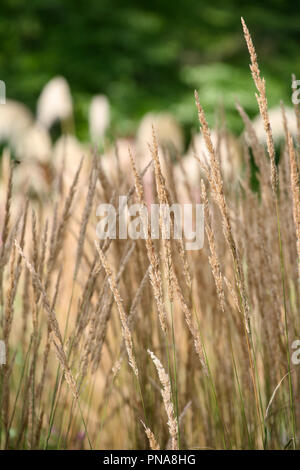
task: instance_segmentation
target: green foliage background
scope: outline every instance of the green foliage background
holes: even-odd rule
[[[148,110],[168,110],[174,112],[186,129],[196,126],[196,115],[193,100],[193,90],[197,88],[212,125],[216,107],[220,103],[224,103],[229,126],[238,133],[241,125],[234,104],[237,97],[252,116],[257,113],[257,107],[254,95],[254,88],[249,71],[249,59],[242,33],[240,16],[244,16],[254,40],[259,58],[261,69],[267,81],[268,98],[271,106],[278,104],[281,98],[290,104],[291,88],[291,72],[300,77],[300,65],[298,59],[300,31],[300,10],[292,0],[257,1],[245,2],[230,0],[223,1],[183,0],[84,0],[1,0],[0,15],[0,78],[6,82],[7,96],[24,102],[34,111],[39,93],[46,82],[55,75],[64,75],[70,84],[75,104],[76,130],[79,138],[88,139],[87,120],[89,102],[92,95],[98,93],[106,93],[111,102],[113,111],[113,133],[129,134],[133,132],[140,117]]]

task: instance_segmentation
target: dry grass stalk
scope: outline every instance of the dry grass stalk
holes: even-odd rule
[[[92,207],[94,197],[95,193],[98,175],[97,174],[97,163],[96,156],[94,156],[92,168],[90,172],[88,187],[88,191],[85,205],[80,226],[79,241],[78,239],[76,258],[74,274],[74,279],[76,279],[77,275],[80,265],[83,249],[84,241],[86,233],[87,227]]]
[[[2,306],[3,304],[3,270],[7,259],[8,253],[8,248],[6,244],[9,232],[10,217],[10,213],[12,193],[12,185],[13,171],[10,166],[10,171],[6,195],[5,212],[4,220],[3,225],[1,237],[1,241],[2,247],[1,245],[0,260],[0,302]]]
[[[144,223],[145,237],[145,243],[147,251],[148,258],[150,263],[150,279],[154,294],[158,310],[160,323],[163,332],[166,333],[167,329],[167,318],[164,303],[162,291],[162,280],[160,272],[159,260],[156,251],[155,246],[151,238],[151,229],[149,223]],[[142,204],[146,209],[146,206],[141,178],[137,171],[131,150],[129,148],[129,154],[133,171],[134,176],[136,193],[139,204]]]
[[[299,174],[299,170],[297,164],[296,155],[295,151],[292,137],[289,131],[287,126],[287,122],[283,105],[282,104],[282,109],[283,119],[285,131],[288,150],[290,165],[290,172],[291,188],[293,203],[293,215],[296,232],[297,247],[298,263],[298,276],[300,279],[300,197]]]
[[[3,334],[5,346],[6,354],[6,364],[4,370],[3,382],[2,389],[2,398],[1,402],[2,406],[2,419],[4,426],[6,434],[6,442],[8,442],[9,436],[9,420],[10,404],[9,381],[13,362],[10,358],[9,349],[9,339],[11,331],[14,311],[13,307],[13,303],[14,299],[13,294],[15,282],[15,270],[14,266],[15,262],[15,250],[13,247],[10,265],[10,280],[9,287],[7,293],[4,316]]]
[[[172,450],[178,450],[177,422],[175,416],[174,406],[172,400],[172,395],[170,379],[169,375],[166,372],[159,359],[155,356],[153,352],[148,349],[148,353],[153,361],[158,373],[159,378],[162,386],[161,392],[166,412],[168,419],[168,425],[170,436],[172,440]]]
[[[221,270],[220,265],[216,251],[216,247],[214,235],[211,222],[211,218],[205,186],[203,180],[201,182],[201,190],[204,207],[205,221],[205,227],[210,249],[211,257],[210,255],[209,260],[214,278],[221,309],[224,314],[225,308],[225,296],[223,286],[223,278]]]
[[[140,420],[143,426],[147,437],[149,441],[150,448],[153,450],[160,450],[160,447],[153,433],[150,428],[146,426],[144,422],[141,420]]]
[[[245,127],[245,131],[247,135],[249,143],[252,149],[254,158],[256,164],[260,170],[258,177],[262,187],[262,192],[264,196],[267,191],[269,180],[268,175],[267,168],[267,160],[264,149],[261,145],[259,141],[255,131],[252,123],[245,111],[239,103],[237,103],[236,107],[240,115],[243,120]]]
[[[103,308],[102,302],[104,290],[100,294],[97,306],[89,321],[90,323],[90,327],[83,353],[81,361],[81,381],[85,377],[88,369],[89,358],[97,356],[96,364],[99,365],[103,345],[107,329],[107,324],[108,322],[113,300],[113,294],[112,291],[109,300]],[[125,249],[125,253],[121,262],[116,278],[116,285],[118,286],[128,262],[135,248],[135,242],[130,242]],[[130,330],[130,314],[127,319],[127,323]],[[86,325],[82,326],[78,325],[81,331]],[[123,339],[122,345],[126,347]]]
[[[107,276],[109,284],[119,311],[120,318],[122,329],[122,335],[125,343],[128,356],[129,364],[133,371],[136,377],[138,377],[138,370],[133,350],[132,336],[127,323],[127,318],[126,314],[124,310],[123,303],[119,291],[117,287],[116,280],[111,269],[101,248],[99,244],[96,240],[95,245],[100,257],[103,266]]]
[[[42,298],[45,309],[47,312],[51,327],[51,339],[54,346],[55,351],[64,372],[65,377],[66,381],[70,388],[73,394],[74,398],[78,399],[78,394],[77,390],[76,383],[69,368],[67,360],[66,355],[63,348],[63,342],[62,337],[56,317],[54,310],[52,309],[46,293],[42,285],[38,275],[35,270],[32,264],[28,260],[16,239],[15,244],[17,250],[22,257],[25,263],[27,268],[30,272]]]
[[[167,221],[165,220],[164,211],[164,206],[168,206],[168,201],[167,194],[162,174],[158,151],[158,146],[156,137],[155,132],[152,125],[152,148],[150,145],[150,149],[154,163],[156,185],[158,196],[160,208],[159,213],[161,234],[164,251],[164,262],[167,275],[168,290],[171,303],[173,300],[173,289],[171,279],[171,266],[172,262],[171,249],[171,243],[167,233],[166,226]]]
[[[47,287],[52,270],[57,259],[63,243],[64,236],[66,231],[67,223],[70,217],[71,213],[70,214],[71,207],[76,190],[79,178],[83,163],[83,158],[82,158],[79,165],[71,185],[69,191],[64,207],[62,217],[55,236],[55,242],[53,239],[53,245],[51,242],[48,263],[48,271],[46,281],[46,287]],[[53,230],[56,225],[56,220],[54,217],[53,226]]]
[[[266,95],[265,79],[260,77],[260,70],[258,65],[256,52],[253,44],[251,36],[243,18],[241,18],[245,38],[251,59],[251,63],[250,68],[254,82],[258,91],[256,97],[261,115],[262,117],[266,134],[267,142],[268,153],[270,158],[271,168],[271,181],[272,189],[275,196],[278,188],[278,173],[275,160],[275,151],[271,127],[268,112],[267,98]]]
[[[249,334],[250,332],[249,307],[246,292],[246,288],[242,269],[240,259],[234,238],[229,215],[228,207],[225,198],[223,186],[223,181],[220,167],[220,163],[216,156],[210,135],[210,133],[203,109],[199,101],[198,93],[195,91],[196,106],[197,106],[199,120],[207,149],[209,153],[210,161],[210,166],[206,172],[212,191],[213,196],[218,206],[222,216],[222,223],[224,236],[231,252],[235,268],[236,281],[242,303],[246,330]]]
[[[45,222],[41,244],[40,255],[39,266],[38,270],[40,278],[44,278],[43,277],[44,268],[46,255],[48,236],[48,220],[45,221]],[[22,249],[22,245],[20,243],[20,245]]]
[[[47,323],[47,335],[46,342],[44,350],[43,359],[43,364],[41,377],[37,390],[37,398],[41,398],[45,384],[47,367],[48,367],[48,363],[50,350],[51,340],[51,325],[50,318],[48,318]],[[61,278],[62,272],[61,268],[58,274],[56,283],[55,288],[55,290],[51,306],[51,308],[54,312],[58,295]]]
[[[201,338],[198,327],[193,318],[191,311],[186,302],[179,284],[178,279],[174,270],[174,266],[172,264],[171,271],[171,279],[174,287],[174,291],[178,297],[181,308],[184,314],[185,321],[192,336],[195,349],[201,364],[206,375],[208,375],[207,365],[204,352]]]

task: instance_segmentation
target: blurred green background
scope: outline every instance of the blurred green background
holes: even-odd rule
[[[291,72],[300,77],[299,49],[300,29],[300,10],[292,0],[254,1],[244,2],[229,0],[224,1],[180,0],[173,1],[159,0],[63,0],[1,0],[0,41],[0,78],[6,82],[7,97],[22,101],[34,111],[39,93],[48,80],[57,75],[63,75],[69,82],[74,100],[76,131],[79,138],[88,140],[88,107],[92,95],[102,93],[107,94],[112,106],[112,132],[127,135],[133,133],[141,116],[149,110],[167,110],[173,112],[188,132],[197,125],[193,96],[193,90],[197,88],[212,126],[217,106],[224,103],[229,128],[237,132],[241,131],[241,121],[235,109],[235,99],[239,99],[252,117],[258,112],[254,93],[255,89],[250,76],[248,52],[243,38],[240,17],[244,17],[252,35],[257,51],[262,72],[267,81],[268,98],[270,106],[277,105],[281,97],[287,104],[291,103]]]

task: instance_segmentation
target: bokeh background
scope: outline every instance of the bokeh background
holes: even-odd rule
[[[91,96],[101,93],[106,94],[110,101],[112,109],[111,135],[129,135],[134,132],[140,119],[146,112],[166,110],[174,113],[184,128],[187,137],[197,124],[192,92],[197,87],[211,125],[215,122],[216,105],[224,105],[229,128],[237,133],[241,130],[241,121],[235,108],[235,99],[239,99],[251,117],[257,113],[257,104],[254,97],[254,87],[249,71],[249,59],[241,28],[240,16],[244,16],[256,46],[262,71],[267,81],[268,98],[270,106],[278,105],[280,98],[290,105],[291,87],[291,72],[300,77],[299,47],[300,31],[300,9],[290,0],[257,1],[245,2],[230,0],[223,1],[179,0],[174,2],[158,0],[84,0],[1,0],[0,41],[0,78],[6,82],[7,97],[25,103],[34,113],[38,97],[44,85],[55,75],[63,75],[69,82],[74,102],[76,134],[79,139],[88,141],[88,110]]]

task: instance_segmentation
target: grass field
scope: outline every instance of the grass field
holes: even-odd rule
[[[198,154],[199,176],[196,186],[182,169],[183,185],[179,185],[167,149],[163,153],[157,144],[155,129],[150,143],[148,172],[153,173],[153,201],[162,204],[181,202],[183,189],[192,203],[196,187],[205,212],[205,238],[203,250],[186,251],[183,241],[174,239],[100,240],[96,238],[96,208],[101,203],[116,203],[119,195],[127,195],[130,203],[146,204],[142,176],[136,168],[136,156],[131,152],[129,173],[122,174],[116,160],[112,161],[120,184],[102,169],[100,154],[83,158],[71,182],[64,169],[55,175],[50,198],[31,198],[22,190],[14,191],[13,165],[2,177],[7,192],[1,219],[2,230],[0,252],[0,334],[6,346],[6,363],[0,368],[0,449],[258,449],[299,449],[300,402],[299,398],[300,370],[293,358],[293,344],[300,336],[300,200],[299,179],[300,111],[294,106],[299,132],[296,140],[290,135],[282,106],[282,123],[286,140],[276,154],[268,117],[265,83],[261,76],[250,35],[243,22],[245,36],[251,59],[251,71],[256,88],[258,106],[266,129],[266,146],[261,145],[245,112],[238,108],[245,127],[240,169],[229,178],[222,174],[220,149],[213,146],[200,97],[195,93],[199,122],[209,156],[208,163]],[[177,155],[177,167],[181,168],[181,156]]]

